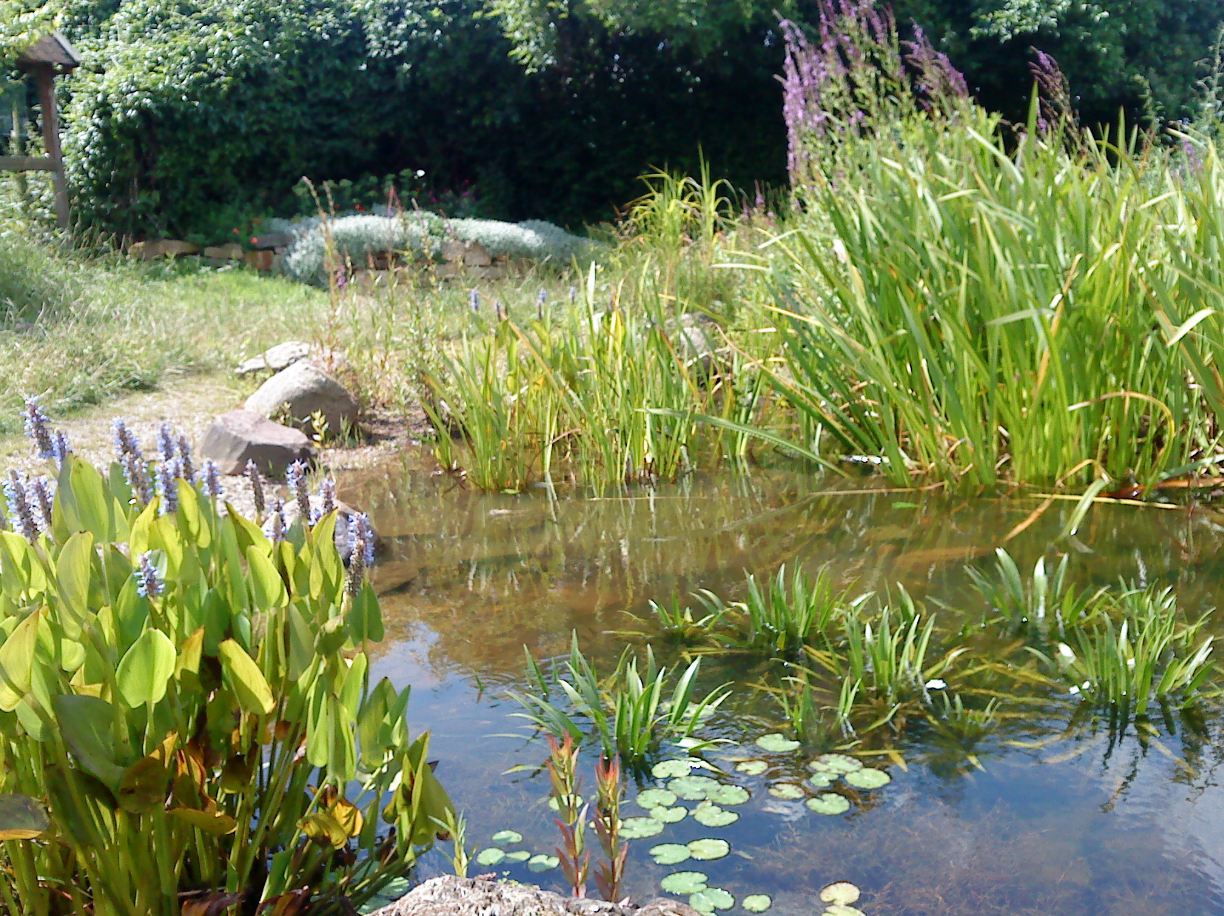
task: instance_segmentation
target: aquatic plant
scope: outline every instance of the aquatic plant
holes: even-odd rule
[[[564,668],[566,675],[555,682],[565,699],[564,703],[546,693],[509,693],[526,711],[514,714],[558,738],[568,737],[579,743],[592,731],[606,757],[618,756],[625,767],[639,770],[648,766],[664,740],[676,741],[691,738],[702,721],[726,699],[730,691],[725,684],[700,697],[695,691],[695,680],[701,667],[698,659],[673,679],[670,669],[658,666],[652,649],[647,645],[644,665],[639,671],[639,660],[628,647],[622,654],[613,673],[602,679],[580,650],[575,632]],[[532,661],[538,682],[544,682],[539,667]]]
[[[578,774],[579,746],[568,733],[559,741],[550,735],[548,739],[549,757],[546,767],[549,775],[551,796],[558,815],[555,821],[561,833],[562,842],[556,853],[563,871],[574,897],[585,897],[587,875],[589,871],[590,855],[585,843],[586,820],[589,807],[580,796]]]
[[[619,758],[600,758],[595,771],[597,795],[595,826],[603,854],[603,859],[596,870],[596,883],[603,898],[613,902],[621,900],[629,844],[621,837],[621,806],[624,794],[624,787]]]
[[[217,911],[231,907],[340,913],[373,898],[411,869],[452,808],[428,760],[429,736],[410,737],[404,715],[409,691],[370,681],[367,647],[382,627],[373,590],[346,591],[344,566],[333,537],[335,514],[310,531],[298,526],[276,544],[230,506],[223,513],[188,480],[176,479],[174,510],[161,511],[164,494],[137,501],[116,464],[107,476],[72,455],[60,467],[51,521],[31,538],[0,531],[0,839],[0,903],[11,913]],[[136,454],[135,440],[122,426],[123,454]]]
[[[692,607],[675,596],[666,604],[650,599],[649,608],[663,636],[682,643],[709,642],[728,607],[718,597],[708,590],[700,590],[692,595],[705,613],[695,616]]]
[[[970,566],[966,570],[978,592],[992,609],[1002,614],[1014,630],[1044,637],[1054,634],[1061,638],[1092,614],[1103,591],[1074,591],[1067,582],[1068,555],[1064,555],[1050,573],[1047,569],[1044,556],[1037,560],[1027,582],[1012,557],[1000,547],[997,551],[993,572],[987,573]]]
[[[842,613],[851,603],[835,587],[831,573],[826,567],[810,578],[798,565],[788,579],[786,566],[782,565],[763,589],[754,575],[747,576],[747,599],[730,606],[725,616],[729,624],[737,628],[734,645],[771,653],[783,658],[795,658],[808,646],[821,644]]]

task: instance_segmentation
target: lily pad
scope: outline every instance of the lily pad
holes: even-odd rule
[[[667,843],[654,846],[648,851],[656,864],[667,866],[680,864],[691,859],[691,854],[687,845],[672,843]]]
[[[816,771],[822,771],[834,774],[841,775],[856,771],[862,768],[862,763],[855,758],[842,754],[824,754],[810,762],[809,767]]]
[[[664,788],[648,788],[639,793],[635,800],[638,805],[644,808],[649,809],[661,806],[673,806],[676,801],[676,794]]]
[[[517,851],[506,853],[504,861],[510,863],[521,863],[529,861],[531,857],[531,852],[524,850]]]
[[[719,784],[706,793],[707,800],[715,804],[732,806],[746,803],[750,797],[750,793],[740,786]]]
[[[480,865],[486,867],[496,866],[504,861],[506,857],[505,851],[499,848],[491,847],[483,850],[477,855],[475,861]]]
[[[632,817],[622,820],[620,828],[620,836],[626,839],[642,839],[658,835],[664,828],[664,822],[655,818],[647,816],[648,817]]]
[[[823,771],[817,771],[812,773],[808,779],[808,783],[815,788],[826,788],[832,785],[838,779],[836,774]]]
[[[815,813],[825,815],[838,815],[846,813],[850,807],[849,801],[844,797],[835,793],[823,793],[806,801],[807,807]]]
[[[770,909],[772,905],[772,900],[769,895],[759,894],[746,896],[741,902],[741,905],[744,910],[751,913],[763,913]]]
[[[891,776],[883,770],[872,768],[863,768],[844,775],[845,781],[850,785],[856,788],[866,790],[876,789],[891,783]]]
[[[764,774],[768,769],[768,764],[765,760],[752,759],[739,762],[735,767],[737,771],[749,776],[758,776]]]
[[[493,834],[490,841],[495,845],[503,848],[516,845],[522,842],[523,838],[522,834],[513,830],[502,830]]]
[[[820,898],[823,904],[849,906],[857,902],[861,895],[860,889],[852,883],[844,881],[838,881],[825,886],[820,893]]]
[[[679,895],[693,894],[706,889],[708,878],[704,873],[692,871],[683,871],[669,874],[662,879],[660,883],[662,890],[668,893]]]
[[[705,776],[684,776],[670,780],[667,788],[679,798],[692,801],[704,800],[712,790],[716,790],[720,785],[715,779]]]
[[[583,804],[584,800],[581,795],[574,795],[572,796],[566,796],[567,801],[573,801],[574,807],[580,809]],[[548,803],[549,808],[553,811],[559,813],[560,809],[559,800],[555,797],[550,797]]]
[[[768,792],[773,797],[786,800],[798,800],[804,798],[806,793],[800,786],[788,783],[779,783],[769,787]]]
[[[654,765],[651,772],[656,779],[668,779],[688,775],[692,767],[687,758],[662,761]]]
[[[536,873],[547,871],[558,867],[559,863],[558,857],[544,854],[539,854],[531,857],[527,864],[529,871]]]
[[[669,807],[659,806],[651,809],[649,813],[651,818],[658,820],[665,824],[673,824],[684,820],[688,813],[687,809],[681,806]]]
[[[721,909],[729,909],[735,906],[734,897],[728,892],[720,888],[709,887],[690,896],[689,905],[700,913],[711,914]]]
[[[764,750],[773,753],[783,753],[795,750],[800,747],[800,742],[790,739],[779,733],[768,733],[756,739],[756,744]]]
[[[835,904],[828,907],[823,911],[822,916],[866,916],[862,911],[852,906]]]
[[[723,858],[729,854],[730,846],[727,841],[719,838],[705,838],[691,841],[688,846],[691,857],[696,860],[703,861],[710,861]]]
[[[739,818],[739,813],[732,811],[728,811],[717,805],[706,802],[697,806],[692,813],[693,819],[702,825],[711,828],[726,827],[736,822]]]

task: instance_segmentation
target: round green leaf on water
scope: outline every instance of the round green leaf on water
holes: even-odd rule
[[[688,813],[687,809],[681,806],[671,807],[659,806],[649,810],[649,814],[651,818],[658,820],[666,824],[673,824],[684,820]]]
[[[770,733],[762,736],[756,740],[756,744],[764,750],[773,753],[783,753],[795,750],[800,747],[800,742],[790,739],[779,733]]]
[[[652,858],[656,864],[667,866],[680,864],[690,859],[691,855],[687,845],[672,843],[667,843],[654,846],[649,851]]]
[[[524,850],[513,851],[506,853],[504,861],[510,863],[520,863],[527,862],[531,857],[531,852]]]
[[[837,775],[823,771],[817,771],[812,773],[808,779],[808,783],[815,788],[826,788],[832,785],[837,779]]]
[[[641,839],[655,836],[662,832],[665,825],[663,821],[650,817],[631,817],[622,821],[619,834],[626,839]]]
[[[825,886],[820,893],[820,898],[823,904],[849,906],[857,902],[861,895],[860,889],[852,883],[844,881],[838,881]]]
[[[767,761],[756,759],[742,761],[734,767],[739,772],[749,776],[758,776],[764,774],[768,768]]]
[[[495,845],[501,847],[506,847],[516,845],[522,842],[523,838],[522,834],[513,830],[500,830],[491,836],[491,842]]]
[[[532,856],[527,865],[529,871],[537,873],[547,871],[558,867],[559,861],[558,857],[542,854]]]
[[[666,876],[661,880],[660,885],[665,892],[678,895],[686,895],[696,893],[706,888],[708,879],[706,875],[700,872],[690,871],[674,872]]]
[[[723,858],[729,854],[730,846],[727,841],[719,838],[707,838],[692,841],[687,845],[692,858],[701,861],[710,861]]]
[[[638,805],[644,808],[649,809],[661,806],[673,806],[677,799],[675,793],[663,788],[649,788],[640,792],[635,800]]]
[[[849,810],[850,804],[846,798],[835,793],[823,793],[806,801],[807,807],[815,813],[825,815],[838,815],[843,814]]]
[[[812,761],[809,765],[813,770],[822,771],[839,775],[850,773],[862,768],[861,762],[854,758],[843,754],[824,754]]]
[[[726,827],[736,822],[739,818],[739,813],[726,810],[719,806],[704,801],[692,812],[693,819],[702,825],[711,828]]]
[[[773,797],[786,800],[798,800],[804,798],[806,793],[800,786],[788,783],[778,783],[769,787],[768,792]]]
[[[480,852],[476,857],[477,864],[487,867],[495,866],[503,862],[506,857],[505,851],[499,848],[491,847]]]
[[[572,800],[575,809],[580,809],[584,800],[581,795],[567,796],[567,803]],[[559,813],[560,809],[559,800],[555,797],[550,797],[548,803],[549,808],[555,812]]]
[[[750,797],[750,793],[745,789],[739,786],[720,784],[706,792],[706,797],[710,802],[721,805],[728,805],[732,806],[746,803]]]
[[[883,770],[866,767],[846,774],[844,778],[847,783],[856,788],[866,790],[877,789],[891,782],[891,776]]]
[[[689,775],[691,767],[687,759],[673,759],[660,762],[654,765],[651,772],[655,779],[667,779]]]
[[[672,779],[668,784],[668,789],[679,798],[691,801],[697,801],[705,799],[710,791],[717,789],[720,785],[715,779],[705,776],[685,776]]]
[[[741,902],[741,905],[744,910],[751,913],[763,913],[770,909],[772,905],[772,900],[769,895],[759,894],[746,896]]]
[[[827,907],[820,916],[866,916],[862,911],[852,906],[836,904]]]
[[[720,888],[708,887],[690,896],[689,905],[700,913],[711,914],[721,909],[731,909],[735,903],[734,897],[728,892]]]

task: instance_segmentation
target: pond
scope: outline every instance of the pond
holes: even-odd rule
[[[481,494],[415,468],[391,468],[350,487],[347,497],[369,509],[389,548],[377,574],[388,634],[374,673],[414,687],[408,716],[413,730],[430,729],[437,772],[467,818],[469,843],[477,850],[496,848],[494,833],[515,832],[472,873],[495,872],[563,891],[559,870],[534,871],[558,843],[548,800],[545,739],[530,733],[506,691],[528,689],[523,645],[541,660],[567,654],[572,632],[601,671],[610,669],[627,641],[641,643],[650,631],[648,603],[705,588],[732,599],[743,596],[746,572],[769,576],[782,564],[827,568],[852,592],[888,592],[900,584],[936,616],[938,631],[989,642],[984,603],[965,570],[992,562],[993,548],[1042,504],[1038,498],[961,500],[933,493],[829,490],[826,482],[783,470],[691,479],[677,485],[602,497],[537,490],[524,495]],[[676,800],[684,819],[630,845],[626,890],[636,897],[659,897],[662,878],[675,871],[696,871],[734,898],[734,913],[750,895],[770,895],[773,914],[819,913],[819,890],[834,881],[850,881],[863,892],[855,906],[867,913],[1176,913],[1224,911],[1224,794],[1215,775],[1224,753],[1219,704],[1204,700],[1190,713],[1156,713],[1138,726],[1093,714],[1072,691],[1036,685],[1021,702],[1002,701],[996,726],[968,753],[935,728],[913,728],[896,738],[894,755],[865,755],[852,762],[888,774],[887,785],[834,772],[810,782],[818,749],[760,748],[761,735],[789,731],[776,702],[758,688],[778,675],[780,666],[743,656],[708,657],[702,664],[706,688],[731,680],[735,694],[708,722],[701,737],[726,739],[700,755],[708,766],[694,771],[746,789],[747,799],[727,798],[735,822],[711,828],[695,820],[696,801]],[[1224,575],[1218,556],[1224,517],[1210,508],[1099,505],[1091,510],[1073,538],[1060,540],[1077,583],[1161,582],[1175,587],[1182,607],[1203,612],[1215,605]],[[1006,545],[1023,571],[1052,548],[1075,503],[1053,502]],[[655,864],[652,847],[724,839],[730,854],[671,865]],[[805,802],[829,792],[844,800],[820,814]],[[582,785],[592,792],[594,755],[583,755]],[[654,639],[661,661],[675,663],[677,651]],[[667,783],[648,774],[628,794]],[[441,872],[448,862],[439,852],[426,867]],[[648,813],[629,800],[626,815]]]

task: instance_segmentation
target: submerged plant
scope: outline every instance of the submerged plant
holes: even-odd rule
[[[729,622],[738,629],[736,644],[790,658],[797,657],[805,647],[821,644],[847,604],[843,595],[836,590],[829,570],[821,569],[813,579],[797,566],[789,578],[784,564],[763,589],[751,574],[747,581],[748,594],[746,600],[733,606],[735,610],[727,615]]]
[[[638,770],[646,768],[664,740],[677,741],[691,738],[700,724],[726,699],[730,691],[725,684],[700,698],[694,690],[701,662],[697,659],[674,679],[670,670],[657,664],[652,650],[648,645],[644,664],[639,671],[639,661],[627,647],[612,674],[602,679],[580,650],[574,633],[564,675],[554,684],[564,696],[564,701],[547,693],[510,694],[526,711],[515,714],[556,737],[580,742],[592,731],[606,757],[618,756],[625,766]],[[538,666],[533,662],[538,682],[544,682]]]
[[[1092,614],[1102,593],[1073,590],[1066,581],[1069,556],[1064,555],[1052,572],[1048,572],[1044,557],[1037,560],[1030,578],[1026,581],[1012,557],[1003,548],[997,549],[993,573],[985,573],[970,566],[967,571],[977,591],[994,610],[1002,614],[1014,630],[1033,634],[1044,638],[1053,634],[1061,638]]]

